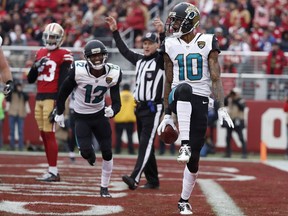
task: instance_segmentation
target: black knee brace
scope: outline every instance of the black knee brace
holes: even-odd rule
[[[184,101],[191,101],[192,97],[192,93],[193,93],[192,87],[189,84],[185,83],[181,83],[183,84],[179,84],[175,92],[175,97],[177,100]]]
[[[196,152],[194,152],[192,151],[191,157],[188,163],[187,162],[187,167],[190,172],[194,173],[198,172],[199,166],[200,153]]]
[[[94,166],[96,159],[96,157],[94,151],[88,150],[87,150],[83,149],[85,150],[80,150],[81,156],[88,161],[88,163],[92,166]]]
[[[112,158],[112,151],[110,150],[106,150],[108,151],[102,151],[102,158],[107,161],[110,161]]]

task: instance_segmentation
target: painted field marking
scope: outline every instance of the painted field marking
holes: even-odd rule
[[[204,166],[204,171],[200,171],[200,178],[197,180],[209,204],[211,205],[217,216],[228,215],[244,215],[239,208],[235,204],[231,198],[214,180],[220,181],[245,181],[254,180],[255,176],[249,176],[238,174],[240,170],[232,166],[222,167],[224,166]],[[91,189],[81,183],[85,177],[85,183],[96,185],[94,180],[99,187],[99,176],[92,176],[96,173],[86,172],[84,176],[79,177],[74,175],[64,177],[72,182],[64,181],[51,184],[17,184],[3,184],[0,188],[0,192],[18,195],[28,195],[35,194],[38,196],[62,196],[54,191],[63,191],[64,196],[76,196],[99,197],[98,193],[92,193],[98,189]],[[108,189],[115,192],[119,190],[119,193],[110,193],[115,198],[127,196],[127,193],[123,193],[122,190],[127,190],[127,186],[122,181],[120,177],[124,170],[125,171],[130,170],[129,167],[134,165],[124,164],[115,165],[114,169],[116,172],[111,180],[111,188]],[[173,166],[166,170],[164,165],[162,171],[161,169],[162,181],[181,181],[182,177],[165,177],[165,174],[171,173],[178,174],[184,171],[177,166]],[[9,164],[8,166],[12,168],[15,167],[24,167],[28,173],[41,173],[46,164],[19,164],[15,165]],[[75,166],[60,163],[59,166],[62,170],[69,169],[70,171],[74,169],[77,170],[81,167],[83,170],[83,165],[79,164]],[[34,178],[34,175],[13,175],[5,174],[0,176],[5,177],[26,178]],[[19,203],[19,206],[25,210],[25,205],[32,203],[23,202],[15,202],[5,201],[5,205]],[[88,215],[82,212],[73,214],[65,212],[60,215]],[[205,178],[205,176],[211,176],[215,180]],[[64,203],[57,203],[57,205],[71,205]],[[110,208],[114,208],[114,206],[108,206],[106,207],[110,212]],[[87,170],[96,169],[87,166]],[[224,208],[221,204],[221,201],[225,203]],[[100,215],[93,213],[88,213],[91,215]],[[210,195],[212,188],[214,194]],[[57,213],[52,213],[49,215],[57,215]],[[0,166],[7,166],[6,164],[1,164]],[[205,188],[210,188],[207,192]],[[162,196],[162,194],[157,194],[157,196]],[[40,187],[44,189],[37,190]],[[5,210],[10,208],[6,206]],[[36,215],[41,213],[35,212]],[[73,186],[76,181],[78,183]],[[93,205],[95,208],[99,206]],[[228,210],[230,214],[226,214]],[[113,215],[113,212],[108,213]],[[202,175],[204,178],[200,179]],[[173,197],[175,194],[171,194]],[[42,211],[41,214],[45,214]],[[97,164],[99,167],[100,163]]]
[[[64,216],[69,215],[67,216],[79,215],[83,216],[88,215],[109,215],[122,212],[124,210],[121,206],[117,205],[116,206],[102,205],[94,205],[82,204],[62,203],[40,202],[21,202],[7,201],[3,201],[1,202],[0,203],[0,211],[17,214],[28,215],[26,214],[33,215],[59,215],[59,213],[43,212],[37,212],[29,210],[28,210],[24,207],[27,205],[38,205],[36,204],[44,205],[42,204],[51,206],[56,205],[77,206],[86,207],[89,209],[87,210],[76,212],[62,213],[60,214]]]
[[[234,202],[232,198],[225,192],[221,186],[214,181],[209,179],[197,179],[197,183],[198,183],[202,191],[207,199],[207,201],[210,205],[217,216],[243,216],[245,215],[241,210]]]
[[[288,161],[286,160],[287,161],[281,160],[272,160],[268,161],[265,161],[264,164],[268,165],[283,171],[288,172]]]

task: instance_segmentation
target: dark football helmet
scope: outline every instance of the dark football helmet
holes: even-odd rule
[[[97,40],[92,40],[88,42],[87,43],[84,48],[84,56],[90,67],[91,67],[96,70],[101,70],[106,63],[108,58],[108,53],[107,49],[103,43],[101,41]],[[93,62],[90,57],[95,54],[101,54],[103,55],[103,59],[102,62],[95,61]]]
[[[185,34],[192,32],[195,28],[199,26],[200,18],[200,13],[198,9],[192,4],[186,2],[182,2],[182,3],[177,4],[170,12],[166,21],[166,35],[169,36],[177,37],[178,38]]]

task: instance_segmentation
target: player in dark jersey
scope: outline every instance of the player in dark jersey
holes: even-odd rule
[[[75,132],[77,143],[81,156],[88,161],[91,166],[95,166],[96,158],[94,148],[91,138],[93,134],[98,141],[102,155],[102,168],[100,196],[110,198],[111,196],[108,191],[108,187],[113,168],[113,164],[111,130],[109,119],[113,117],[120,111],[121,105],[119,85],[121,81],[122,75],[121,69],[118,65],[107,63],[108,51],[102,42],[98,40],[91,40],[84,46],[84,56],[86,60],[77,60],[73,65],[68,76],[62,85],[57,100],[57,114],[54,120],[62,127],[64,127],[64,119],[65,101],[74,89],[74,102],[73,106],[74,110]],[[108,90],[110,91],[112,106],[105,106],[105,96]]]
[[[35,118],[44,144],[47,161],[49,166],[48,171],[35,180],[49,182],[60,181],[60,177],[57,166],[58,148],[55,136],[55,125],[53,119],[49,118],[55,106],[55,102],[57,97],[57,93],[61,84],[68,74],[69,69],[73,61],[72,53],[66,49],[60,48],[64,38],[64,29],[58,23],[49,23],[46,27],[43,33],[43,40],[45,47],[41,48],[36,54],[35,61],[28,74],[28,82],[33,83],[37,81],[37,91],[35,109]]]

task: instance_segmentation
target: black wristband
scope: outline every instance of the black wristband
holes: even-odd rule
[[[8,85],[14,82],[12,80],[8,80],[6,83],[6,85]]]
[[[165,114],[171,115],[172,111],[171,113],[171,109],[167,108],[165,108]]]

